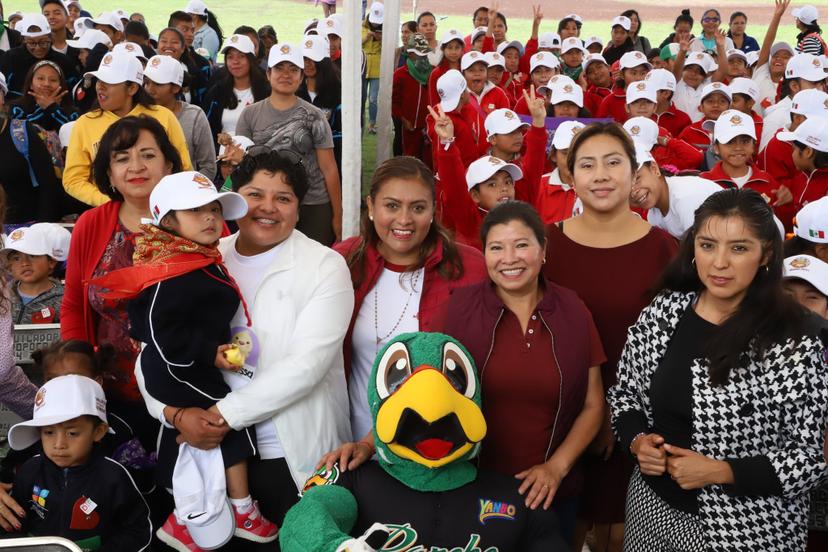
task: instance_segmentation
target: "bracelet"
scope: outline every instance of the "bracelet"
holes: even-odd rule
[[[186,407],[180,407],[175,413],[173,417],[172,424],[175,429],[179,429],[177,427],[177,423],[179,419],[179,418],[183,416],[183,413],[186,409]]]
[[[648,433],[644,432],[640,432],[634,436],[631,441],[629,446],[629,450],[631,454],[634,454],[632,450],[633,445],[636,440],[640,437],[644,436]]]

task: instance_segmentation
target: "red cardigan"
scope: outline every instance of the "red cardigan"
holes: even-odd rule
[[[455,289],[486,280],[488,276],[483,257],[479,251],[461,244],[456,244],[463,268],[463,274],[458,280],[445,280],[436,268],[443,259],[442,243],[438,242],[434,250],[425,261],[425,275],[418,315],[419,330],[428,332],[443,331],[446,317],[449,298]],[[368,293],[374,288],[385,266],[386,262],[375,247],[369,245],[366,249],[363,266],[362,283],[354,287],[355,295],[354,309],[347,333],[343,343],[346,381],[349,381],[351,367],[353,331],[356,318]],[[353,237],[335,245],[334,249],[347,259],[352,252],[357,249],[362,242],[362,237]],[[358,276],[357,268],[350,268],[352,281]]]
[[[90,279],[114,232],[117,227],[119,210],[122,202],[111,201],[81,214],[73,230],[69,255],[67,261],[65,286],[61,309],[61,340],[80,339],[96,345],[96,328],[97,316],[89,302],[86,280]]]

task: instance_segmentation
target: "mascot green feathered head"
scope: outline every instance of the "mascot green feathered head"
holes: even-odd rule
[[[368,384],[368,401],[374,424],[374,432],[377,454],[384,469],[409,487],[421,490],[444,490],[461,486],[476,478],[476,469],[468,460],[476,456],[486,432],[486,425],[481,409],[480,383],[472,357],[458,341],[444,334],[416,332],[399,335],[378,352]]]

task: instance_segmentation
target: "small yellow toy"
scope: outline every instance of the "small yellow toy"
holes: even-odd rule
[[[234,366],[239,368],[243,367],[246,357],[245,353],[241,351],[241,350],[237,344],[230,344],[229,348],[224,351],[223,353],[228,362]]]

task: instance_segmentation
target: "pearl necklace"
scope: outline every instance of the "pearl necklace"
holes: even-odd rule
[[[420,274],[420,270],[416,270],[411,278],[411,287],[402,312],[394,325],[388,333],[384,336],[380,338],[378,324],[378,290],[376,285],[374,288],[374,323],[377,353],[379,350],[379,346],[381,342],[394,335],[404,318],[410,303],[412,297],[415,293]],[[401,286],[403,277],[401,277]]]

